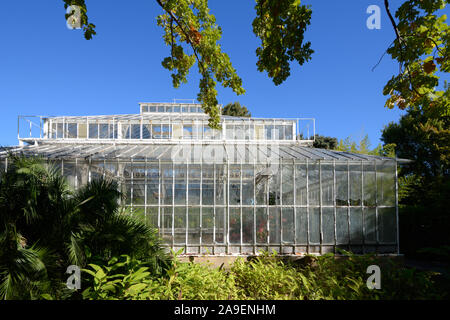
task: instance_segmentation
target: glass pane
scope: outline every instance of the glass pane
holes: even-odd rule
[[[84,123],[80,123],[78,126],[78,138],[81,139],[85,139],[87,136],[87,125]]]
[[[229,173],[230,175],[229,180],[230,178],[229,185],[229,204],[232,205],[239,205],[241,201],[240,196],[241,198],[240,189],[240,176],[241,172],[240,169],[240,165],[230,165]]]
[[[189,174],[188,199],[188,203],[190,204],[194,204],[199,205],[200,203],[200,181],[201,169],[200,165],[189,165]]]
[[[296,197],[296,204],[299,205],[306,205],[307,203],[306,180],[306,164],[297,164],[295,167],[295,171]]]
[[[314,162],[308,163],[308,191],[309,205],[319,205],[320,186],[319,185],[319,162],[314,163],[312,163]]]
[[[193,126],[191,125],[183,125],[183,139],[192,139],[193,135]]]
[[[147,166],[147,204],[158,204],[159,198],[160,189],[159,178],[159,167],[158,163],[148,163]]]
[[[216,205],[223,205],[225,202],[224,192],[226,189],[226,180],[227,182],[226,170],[225,166],[216,166],[216,175],[215,179],[216,187],[216,193],[215,195]]]
[[[291,125],[286,125],[284,126],[285,130],[284,135],[285,140],[292,140],[293,138],[293,126]]]
[[[270,208],[269,209],[269,242],[273,244],[279,244],[281,243],[280,239],[281,231],[281,208],[272,207]]]
[[[241,217],[239,208],[230,208],[229,211],[230,226],[229,227],[229,235],[230,243],[235,244],[241,243],[240,242],[240,226],[241,222],[240,219]]]
[[[279,171],[273,175],[269,181],[269,205],[280,205],[281,194],[281,190],[280,183],[281,183],[280,178],[281,172]]]
[[[395,243],[397,239],[397,234],[396,229],[397,231],[396,220],[396,208],[378,208],[379,226],[379,236],[380,242],[389,243]]]
[[[133,205],[144,205],[145,203],[145,186],[144,181],[139,181],[139,184],[137,181],[133,181],[135,182],[133,185]]]
[[[162,125],[162,138],[165,139],[170,139],[171,137],[171,126],[167,125]]]
[[[76,166],[74,162],[68,162],[64,161],[63,170],[63,174],[69,184],[72,188],[75,188],[76,184]],[[3,174],[5,169],[4,167],[4,163],[0,161],[0,178],[2,173]]]
[[[364,225],[365,237],[364,241],[369,243],[372,242],[376,242],[376,209],[374,208],[366,208],[368,209],[364,209]]]
[[[347,165],[340,165],[336,164],[336,170],[335,168],[336,178],[336,205],[339,206],[347,206],[348,204],[348,176]]]
[[[99,138],[102,139],[108,139],[110,135],[109,134],[109,125],[104,123],[100,123],[102,124],[99,124]]]
[[[292,208],[283,208],[282,211],[282,224],[283,228],[282,241],[286,243],[293,243],[294,241],[294,209]]]
[[[202,244],[213,244],[213,238],[214,218],[214,208],[210,207],[203,207],[202,210]]]
[[[322,223],[323,239],[323,243],[326,244],[334,244],[335,239],[334,238],[335,234],[334,233],[334,208],[322,208]]]
[[[265,125],[265,129],[266,135],[265,133],[266,139],[267,140],[272,140],[274,136],[274,126],[272,125]]]
[[[159,124],[152,124],[152,138],[155,139],[161,139],[161,125]]]
[[[200,208],[189,208],[188,225],[189,223],[188,244],[199,244],[200,242]]]
[[[177,163],[174,167],[175,188],[174,199],[174,203],[177,204],[186,204],[186,165],[179,165]]]
[[[252,165],[243,165],[242,168],[242,204],[245,205],[253,205],[255,204],[254,197],[254,183],[253,174],[254,174]]]
[[[295,224],[296,230],[296,240],[297,244],[307,244],[307,229],[308,225],[307,216],[307,208],[301,207],[303,208],[297,207],[296,210],[296,220]]]
[[[363,178],[364,184],[363,186],[364,190],[364,196],[363,194],[364,202],[364,206],[375,206],[376,190],[375,172],[375,168],[374,164],[364,164],[364,174]]]
[[[172,243],[172,213],[173,208],[171,207],[162,207],[160,208],[161,220],[161,229],[160,227],[162,237],[164,242],[168,243]]]
[[[132,124],[131,127],[131,139],[140,139],[140,124]]]
[[[131,133],[130,134],[131,126],[128,124],[122,124],[122,139],[130,139]]]
[[[319,244],[320,242],[320,209],[318,208],[310,208],[309,211],[309,232],[310,240],[309,238],[310,243],[315,244]]]
[[[322,205],[326,206],[330,206],[334,205],[333,191],[334,187],[333,165],[331,164],[322,164],[321,168],[322,198]]]
[[[69,123],[65,125],[68,127],[67,128],[66,133],[66,138],[73,139],[77,138],[77,123]]]
[[[255,169],[256,174],[255,175],[255,182],[256,204],[259,205],[266,205],[267,203],[268,182],[269,176],[267,175],[266,168],[265,166],[257,166]]]
[[[59,139],[63,138],[63,124],[61,123],[57,123],[57,138]]]
[[[336,217],[336,223],[337,243],[340,244],[348,244],[349,235],[348,234],[348,209],[346,208],[337,208]]]
[[[151,125],[149,124],[143,124],[142,129],[142,139],[151,139]]]
[[[362,244],[363,235],[362,234],[362,221],[363,223],[362,214],[362,209],[360,208],[351,208],[350,211],[350,235],[351,243],[354,244]]]
[[[267,239],[268,235],[267,230],[267,213],[266,208],[257,208],[256,211],[256,239],[257,243],[267,243]]]
[[[395,206],[395,164],[377,164],[377,185],[378,205],[387,206]]]
[[[282,204],[285,205],[293,205],[294,203],[294,182],[293,180],[294,176],[294,172],[293,165],[289,164],[283,164],[281,168],[282,170]]]
[[[227,123],[226,128],[226,139],[229,140],[233,140],[234,138],[234,126],[232,125],[228,125]]]
[[[216,243],[224,243],[225,241],[225,226],[226,218],[225,220],[226,214],[226,209],[224,208],[215,208],[215,237]]]
[[[243,223],[242,221],[243,227],[243,243],[253,243],[254,225],[254,221],[253,208],[242,208],[242,217]]]
[[[110,124],[109,137],[111,139],[117,139],[118,135],[118,133],[117,124]]]
[[[156,207],[147,207],[146,220],[148,225],[155,228],[158,228],[158,208]]]
[[[174,210],[174,242],[178,244],[185,244],[186,242],[186,207],[175,207]]]
[[[362,181],[361,166],[362,165],[358,164],[353,165],[353,164],[349,166],[350,174],[350,205],[353,206],[359,206],[361,205],[362,193],[361,186],[362,188]]]
[[[89,138],[92,139],[97,139],[98,137],[98,124],[89,124]],[[59,132],[58,133],[59,135]]]

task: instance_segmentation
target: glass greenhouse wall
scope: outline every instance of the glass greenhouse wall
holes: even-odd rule
[[[338,252],[339,248],[359,253],[398,253],[397,166],[398,159],[311,148],[298,138],[304,136],[298,121],[278,119],[249,119],[222,117],[223,134],[210,136],[207,124],[208,116],[201,113],[200,105],[190,105],[186,114],[174,104],[141,104],[141,115],[73,117],[40,117],[40,126],[29,123],[30,135],[20,140],[21,145],[0,152],[0,164],[2,172],[8,168],[8,153],[41,157],[59,167],[71,186],[76,189],[94,179],[102,177],[117,180],[125,197],[124,204],[129,207],[132,215],[157,228],[166,246],[176,250],[184,249],[184,254],[256,254],[262,250],[279,252],[285,254]],[[36,137],[30,137],[34,127],[38,128]],[[202,130],[184,130],[192,125]],[[166,123],[166,130],[162,129],[162,122]],[[188,135],[195,131],[203,134]],[[168,131],[167,137],[160,134]],[[159,125],[160,131],[153,129]]]
[[[130,159],[126,161],[119,159],[115,160],[55,159],[53,163],[59,167],[74,189],[93,179],[107,177],[118,180],[122,191],[126,196],[124,204],[130,207],[133,215],[144,220],[150,225],[157,227],[166,245],[176,250],[183,248],[187,254],[254,254],[262,250],[275,250],[283,254],[336,252],[338,248],[359,252],[397,253],[396,162],[391,160],[332,161],[320,160],[299,160],[264,163],[223,163],[183,162]],[[6,161],[1,166],[6,167]]]

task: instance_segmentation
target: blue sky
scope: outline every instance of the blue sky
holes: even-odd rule
[[[85,40],[80,30],[68,30],[65,23],[63,1],[25,1],[4,0],[0,10],[0,101],[0,145],[17,145],[17,115],[90,115],[138,113],[138,102],[154,102],[196,98],[198,90],[198,77],[194,68],[191,72],[188,83],[177,89],[172,88],[170,73],[161,66],[161,60],[169,54],[169,48],[162,43],[162,32],[156,24],[156,17],[161,11],[155,0],[114,1],[87,1],[90,22],[96,24],[97,35],[90,41]],[[395,36],[380,0],[350,0],[344,1],[310,0],[301,2],[311,5],[313,10],[312,21],[306,36],[315,51],[311,61],[304,66],[292,65],[290,78],[278,87],[265,74],[257,71],[255,51],[260,42],[253,34],[251,24],[254,17],[254,0],[209,0],[210,7],[223,31],[221,46],[228,55],[242,80],[247,94],[238,97],[229,89],[219,88],[219,102],[223,104],[238,101],[247,106],[254,117],[315,117],[317,133],[343,139],[349,136],[356,140],[368,133],[373,148],[378,144],[383,126],[392,121],[398,121],[401,111],[384,109],[385,97],[381,94],[384,86],[399,68],[387,54],[375,71],[371,70]],[[374,3],[382,8],[381,30],[370,30],[366,27],[367,7]],[[393,10],[404,1],[390,0]]]

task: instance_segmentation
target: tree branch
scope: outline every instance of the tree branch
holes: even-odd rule
[[[413,84],[412,78],[409,66],[409,64],[405,62],[405,61],[403,54],[403,39],[401,36],[396,23],[390,11],[389,5],[389,1],[388,0],[384,0],[384,2],[385,8],[390,20],[395,32],[397,40],[399,44],[400,48],[400,59],[401,57],[400,66],[400,70],[402,74],[403,72],[401,71],[404,61],[405,63],[409,79],[410,84],[412,89],[417,95],[421,96],[416,90]]]
[[[178,18],[170,11],[165,8],[163,2],[162,4],[161,0],[156,0],[156,1],[164,11],[166,11],[177,24],[184,35],[188,41],[188,42],[193,50],[194,54],[195,55],[203,74],[204,74],[206,70],[205,69],[203,65],[203,61],[199,58],[198,54],[195,48],[192,44],[193,43],[189,34],[186,32]]]

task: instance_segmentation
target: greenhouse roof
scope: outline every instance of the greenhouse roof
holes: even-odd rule
[[[202,113],[185,114],[181,113],[144,113],[142,114],[123,114],[111,115],[69,116],[42,116],[42,118],[55,119],[64,119],[67,121],[87,121],[85,119],[103,121],[137,121],[141,120],[156,121],[166,121],[170,119],[172,121],[183,121],[206,120],[210,119],[209,115]],[[287,118],[271,118],[239,117],[224,115],[220,117],[227,121],[247,121],[245,122],[259,121],[272,122],[277,120],[286,121],[297,121],[297,119]]]
[[[0,158],[4,158],[10,153],[28,156],[38,156],[50,159],[74,159],[111,160],[115,159],[128,160],[134,160],[186,162],[202,162],[221,163],[225,162],[238,163],[264,163],[276,161],[291,161],[295,160],[302,161],[310,160],[337,161],[394,161],[405,162],[406,160],[344,152],[307,147],[297,144],[255,144],[233,143],[193,143],[173,144],[163,143],[146,145],[127,143],[120,144],[108,143],[75,144],[69,143],[44,143],[37,145],[29,145],[5,148],[0,153]]]

